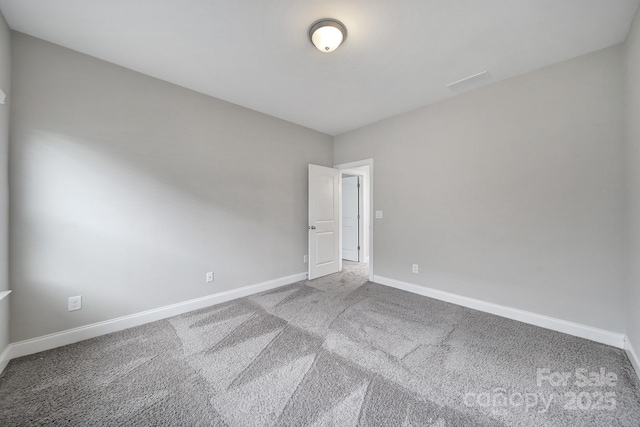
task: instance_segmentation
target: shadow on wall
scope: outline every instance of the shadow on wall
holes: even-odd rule
[[[98,312],[120,315],[141,310],[139,298],[158,293],[176,294],[170,288],[188,290],[188,283],[201,284],[204,272],[216,267],[238,265],[238,253],[244,253],[248,259],[264,259],[290,245],[291,228],[298,222],[296,205],[304,204],[298,171],[293,168],[251,165],[253,156],[243,163],[215,151],[204,142],[161,147],[134,141],[99,141],[52,132],[31,131],[13,151],[12,171],[18,191],[13,192],[13,263],[16,310],[36,307],[41,318],[59,317],[69,295],[92,293],[90,301],[99,302]],[[222,281],[252,283],[251,269],[237,268],[233,280]],[[77,318],[62,316],[59,329],[77,326]],[[130,299],[121,297],[127,289],[135,296]],[[282,194],[274,197],[274,189]]]

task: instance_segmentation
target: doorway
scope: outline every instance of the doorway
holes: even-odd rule
[[[357,199],[357,208],[353,208],[357,221],[353,228],[352,239],[349,243],[352,252],[344,262],[350,272],[356,272],[371,281],[374,280],[373,233],[373,159],[337,165],[333,168],[310,164],[309,169],[308,256],[305,256],[305,263],[308,259],[308,276],[310,280],[343,271],[343,244],[342,211],[343,207],[342,192],[343,174],[346,179],[355,177],[357,192],[353,199]]]
[[[341,172],[341,189],[342,193],[341,204],[341,259],[348,264],[356,263],[361,267],[368,267],[369,280],[373,280],[373,264],[372,207],[372,186],[373,159],[348,163],[335,166]]]
[[[362,201],[361,191],[360,176],[342,173],[342,212],[341,216],[342,236],[342,259],[347,261],[360,262],[364,258],[361,253],[363,249],[363,245],[361,241],[362,236],[361,227],[361,199]]]

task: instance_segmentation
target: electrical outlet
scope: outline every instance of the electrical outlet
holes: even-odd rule
[[[82,307],[82,297],[80,296],[72,296],[74,297],[69,297],[68,302],[68,311],[73,311],[80,310]]]
[[[209,283],[214,281],[214,273],[212,272],[208,272],[206,275],[206,282]]]
[[[307,263],[308,261],[308,255],[304,255],[303,260],[304,263]]]
[[[413,264],[412,267],[412,272],[417,274],[419,272],[419,268],[418,264]]]

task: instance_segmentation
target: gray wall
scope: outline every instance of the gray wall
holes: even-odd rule
[[[627,160],[629,204],[628,216],[629,220],[629,284],[627,334],[637,352],[640,348],[640,9],[637,13],[626,43],[627,61],[627,86],[626,90],[627,98]]]
[[[623,128],[624,63],[622,46],[616,46],[462,95],[443,102],[379,122],[334,138],[334,164],[374,158],[374,209],[384,210],[384,219],[374,220],[374,273],[378,275],[622,333],[625,329],[624,241]],[[411,263],[420,264],[420,274],[411,274]]]
[[[11,142],[11,246],[12,262],[11,341],[17,341],[306,271],[303,256],[307,251],[307,164],[332,165],[332,137],[172,85],[19,33],[13,33],[13,92]],[[67,297],[83,295],[83,310],[67,312]],[[215,271],[215,283],[205,284],[205,272]]]
[[[7,94],[6,104],[0,106],[0,292],[9,290],[8,271],[8,159],[9,127],[9,115],[11,98],[10,94],[11,88],[11,32],[0,12],[0,88]],[[10,297],[0,301],[0,354],[9,343],[9,301]]]

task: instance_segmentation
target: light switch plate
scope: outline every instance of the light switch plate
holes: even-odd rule
[[[382,219],[383,217],[383,211],[375,211],[375,215],[376,219]]]

